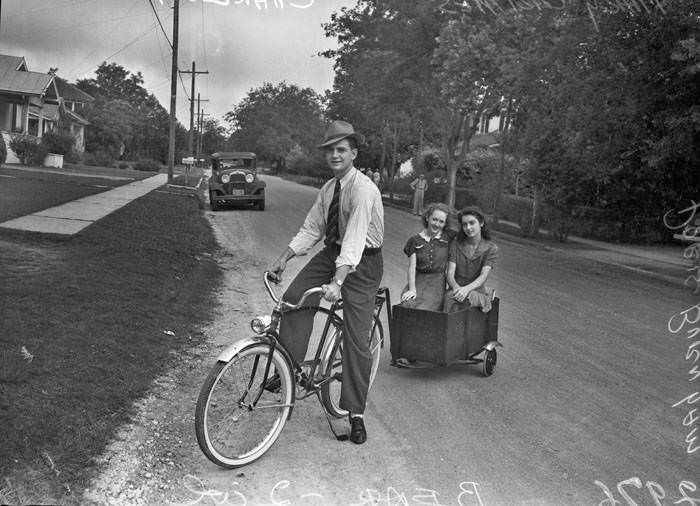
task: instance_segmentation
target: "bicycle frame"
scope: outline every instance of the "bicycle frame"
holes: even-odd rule
[[[271,348],[266,363],[263,384],[269,377],[271,361],[275,350],[279,350],[291,367],[295,384],[292,390],[292,404],[290,412],[290,416],[297,398],[296,382],[302,377],[305,381],[299,399],[304,399],[319,392],[324,385],[334,378],[323,376],[319,382],[314,381],[319,370],[323,365],[323,355],[327,348],[331,326],[342,328],[344,320],[338,315],[338,311],[342,310],[342,300],[332,303],[330,307],[303,305],[306,299],[310,296],[321,292],[322,288],[313,288],[305,291],[297,304],[292,304],[283,300],[276,295],[270,284],[269,274],[266,270],[263,276],[264,283],[269,294],[275,303],[272,312],[269,325],[263,334],[242,339],[226,348],[218,357],[219,361],[228,362],[239,352],[247,346],[256,343],[265,343]],[[285,313],[307,310],[324,313],[326,317],[320,340],[317,346],[312,360],[299,362],[294,359],[284,345],[279,340],[279,327],[281,319]],[[391,307],[389,288],[381,287],[376,294],[374,314],[377,318],[385,306],[389,325],[389,334],[391,334]],[[255,406],[262,395],[262,391],[259,391],[250,406]],[[309,364],[311,367],[306,377],[301,364]],[[253,371],[257,371],[257,362]],[[383,339],[381,344],[383,348]]]

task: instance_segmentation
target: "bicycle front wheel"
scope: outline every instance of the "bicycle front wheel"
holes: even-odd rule
[[[322,387],[321,396],[325,408],[330,415],[339,418],[348,416],[349,412],[340,408],[340,401],[343,369],[342,358],[343,353],[342,330],[334,326],[330,332],[334,332],[330,337],[328,347],[330,351],[324,358],[325,368],[325,377],[333,378]],[[372,357],[371,369],[368,389],[372,387],[378,369],[383,341],[383,327],[377,316],[374,317],[369,338],[369,346]]]
[[[278,438],[290,413],[293,401],[294,381],[291,368],[279,349],[270,356],[270,345],[260,343],[245,347],[228,362],[217,362],[204,383],[198,398],[195,415],[196,436],[200,447],[209,460],[224,468],[235,468],[251,463],[262,456]],[[270,362],[268,379],[277,373],[280,380],[279,388],[267,390],[264,383],[265,371],[269,359]]]

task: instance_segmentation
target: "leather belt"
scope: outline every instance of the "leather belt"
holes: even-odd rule
[[[382,247],[378,247],[374,248],[366,247],[363,251],[362,256],[371,256],[376,255],[381,253],[382,249]],[[331,248],[335,249],[339,252],[342,246],[338,244],[335,244],[327,246],[327,248]]]

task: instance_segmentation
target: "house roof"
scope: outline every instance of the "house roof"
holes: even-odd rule
[[[63,79],[57,76],[55,80],[59,95],[65,100],[76,102],[90,102],[94,100],[94,98],[77,87]]]
[[[58,121],[59,117],[59,108],[58,104],[45,103],[41,109],[41,114],[42,112],[43,117],[49,120]]]
[[[24,58],[7,55],[0,55],[0,92],[29,95],[43,95],[54,79],[52,75],[36,72],[32,72],[18,69],[26,69],[26,64]]]
[[[14,70],[26,70],[26,63],[23,57],[20,57],[8,55],[0,55],[0,68],[10,68]]]
[[[63,110],[64,114],[69,118],[75,122],[84,125],[88,125],[89,123],[86,119],[72,111],[71,110],[64,107]]]

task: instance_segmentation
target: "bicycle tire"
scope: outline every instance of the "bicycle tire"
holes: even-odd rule
[[[262,383],[270,349],[269,345],[260,343],[247,346],[240,351],[228,362],[217,362],[210,372],[202,387],[197,402],[195,414],[195,425],[198,444],[208,459],[221,467],[231,469],[251,463],[266,453],[278,438],[289,416],[293,401],[294,381],[292,370],[287,360],[278,349],[273,353],[268,378],[276,372],[280,378],[281,386],[275,394],[264,389]],[[250,404],[261,391],[261,396],[254,406]]]
[[[331,416],[341,418],[348,416],[348,411],[341,409],[339,404],[340,400],[342,381],[342,332],[340,328],[334,327],[334,335],[330,337],[328,347],[329,351],[324,358],[325,369],[323,377],[334,377],[331,381],[322,386],[321,395],[324,407]],[[383,346],[383,326],[375,315],[369,338],[372,361],[368,391],[370,389],[375,379],[380,361],[381,350]]]

